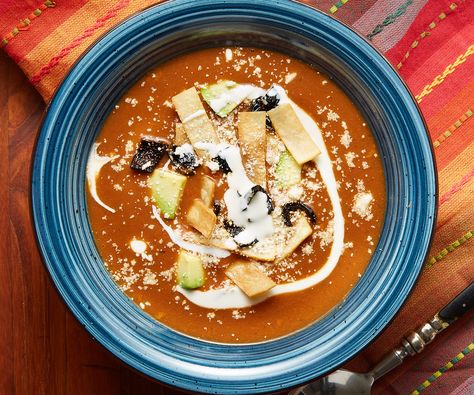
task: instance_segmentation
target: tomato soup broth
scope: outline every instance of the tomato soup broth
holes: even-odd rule
[[[382,224],[385,205],[384,175],[374,139],[362,115],[351,101],[332,80],[306,63],[273,51],[251,48],[213,48],[186,54],[160,65],[140,79],[118,102],[103,126],[89,158],[87,173],[89,218],[97,247],[111,276],[123,292],[147,313],[169,327],[191,336],[212,341],[238,343],[263,341],[283,336],[309,325],[339,304],[362,275],[374,251]]]

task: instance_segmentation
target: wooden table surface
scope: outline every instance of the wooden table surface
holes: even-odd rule
[[[43,265],[36,245],[30,210],[30,170],[35,141],[45,105],[40,96],[30,85],[18,67],[4,53],[0,53],[0,177],[2,184],[0,191],[0,305],[0,394],[44,394],[51,395],[62,394],[100,395],[131,394],[183,394],[158,384],[130,369],[91,338],[69,311],[57,293]]]
[[[0,179],[2,183],[0,190],[0,305],[0,395],[20,394],[31,395],[72,395],[185,394],[154,382],[129,368],[92,339],[66,307],[53,285],[41,260],[36,244],[30,210],[30,172],[35,141],[45,104],[20,70],[4,53],[0,52]],[[440,340],[431,346],[433,350],[463,332],[467,343],[474,321],[474,312],[459,322],[456,327],[439,336]],[[421,354],[405,363],[415,367],[423,362]],[[349,365],[353,370],[358,367]]]

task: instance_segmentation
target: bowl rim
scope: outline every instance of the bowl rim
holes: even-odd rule
[[[272,6],[276,8],[286,3],[291,3],[293,6],[307,8],[330,19],[343,26],[364,41],[385,63],[397,77],[399,82],[411,100],[423,125],[427,139],[431,164],[434,169],[433,177],[434,197],[431,213],[433,217],[429,229],[426,233],[430,234],[421,261],[425,261],[432,243],[435,228],[438,209],[438,175],[436,169],[436,158],[426,122],[417,101],[398,71],[388,60],[383,53],[364,36],[350,26],[330,15],[308,4],[293,0],[274,0]],[[203,3],[207,4],[212,2],[208,0],[170,0],[165,2],[152,5],[134,13],[97,37],[90,45],[73,63],[56,88],[51,98],[44,110],[34,145],[34,160],[31,164],[32,182],[38,160],[39,146],[48,114],[63,86],[76,68],[96,47],[98,43],[116,31],[131,23],[135,18],[139,18],[148,12],[153,12],[157,9],[170,8],[191,4]],[[73,315],[85,328],[89,335],[98,340],[106,350],[126,363],[128,367],[140,373],[159,381],[168,386],[177,385],[186,390],[192,390],[197,388],[202,391],[210,392],[208,388],[202,386],[190,388],[166,381],[151,375],[122,355],[118,354],[111,349],[87,327],[77,310],[65,299],[65,295],[59,286],[51,270],[51,263],[44,248],[40,237],[39,214],[37,213],[33,194],[35,189],[33,181],[30,185],[30,210],[34,223],[36,244],[41,254],[42,262],[46,266],[48,274],[61,298]],[[423,266],[420,266],[408,292],[404,296],[396,311],[389,320],[383,323],[372,338],[370,343],[380,336],[383,332],[395,318],[413,291],[416,284],[419,280]],[[324,374],[328,374],[358,355],[367,347],[368,343],[344,361],[332,367]],[[234,5],[245,4],[245,1],[233,0],[217,0],[213,1],[224,7],[228,4]],[[291,388],[300,385],[305,381],[290,383]],[[264,392],[271,390],[281,389],[281,387],[265,388]],[[237,390],[224,393],[246,393]],[[265,0],[257,0],[258,3],[265,3]],[[223,344],[228,347],[234,344]],[[259,388],[257,392],[263,392]],[[203,340],[194,339],[199,342]],[[226,11],[222,8],[222,12]]]

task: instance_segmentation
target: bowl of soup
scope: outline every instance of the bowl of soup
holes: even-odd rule
[[[46,112],[37,143],[32,178],[32,206],[39,248],[56,287],[75,316],[100,343],[130,366],[159,381],[188,390],[220,394],[270,392],[292,387],[330,372],[361,351],[383,330],[406,300],[420,272],[431,239],[436,211],[436,181],[433,155],[423,119],[410,92],[386,59],[360,36],[333,18],[302,4],[286,1],[182,1],[152,7],[130,18],[102,37],[80,58],[59,87]]]

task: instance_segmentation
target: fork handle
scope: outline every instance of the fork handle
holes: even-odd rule
[[[441,319],[449,324],[453,322],[474,306],[474,281],[468,287],[457,296],[447,305],[437,314]]]
[[[393,350],[373,368],[369,374],[376,380],[402,363],[407,356],[413,356],[423,351],[428,344],[432,342],[436,335],[442,331],[474,306],[474,282],[473,282],[452,300],[428,322],[423,325],[413,332],[404,337],[399,347]]]

